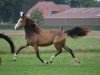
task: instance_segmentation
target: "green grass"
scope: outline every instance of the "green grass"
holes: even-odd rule
[[[78,51],[76,52],[85,51],[83,52],[88,51],[95,51],[95,50],[99,51],[100,47],[100,38],[79,38],[75,39],[69,38],[66,40],[67,47],[68,46],[74,50],[72,51]],[[8,44],[5,40],[1,39],[0,40],[0,53],[6,53],[10,52],[10,48]],[[24,37],[13,37],[12,39],[15,44],[15,48],[18,49],[18,48],[26,43],[26,41]],[[55,52],[56,51],[53,45],[51,46],[49,46],[40,48],[40,52]],[[20,52],[23,53],[33,53],[34,51],[35,50],[31,47],[28,47],[24,49]]]
[[[0,39],[0,56],[2,59],[3,61],[1,66],[0,64],[0,75],[99,75],[100,73],[100,38],[81,38],[75,39],[69,38],[66,40],[66,44],[71,48],[72,48],[75,55],[81,62],[81,65],[73,65],[72,60],[72,59],[71,55],[67,52],[67,54],[63,49],[63,53],[58,56],[55,58],[53,63],[51,64],[44,64],[40,62],[36,56],[32,47],[29,47],[22,50],[19,54],[17,58],[17,61],[12,61],[13,56],[10,53],[10,48],[6,41],[2,39]],[[45,48],[40,48],[40,53],[42,58],[45,60],[49,61],[50,57],[55,54],[56,50],[55,49],[52,44],[52,46],[44,47]],[[16,49],[17,49],[26,42],[23,36],[19,37],[19,36],[17,37],[11,36],[13,41],[15,44]],[[14,31],[12,30],[13,31],[8,30],[9,32],[9,33]],[[4,31],[2,30],[1,30],[2,32]],[[15,32],[17,33],[16,30]],[[18,31],[21,32],[23,31]]]
[[[3,41],[5,40],[0,40],[3,42],[0,42],[0,56],[2,59],[3,61],[1,66],[0,64],[0,75],[98,75],[100,72],[100,38],[83,38],[73,39],[69,38],[66,43],[68,46],[72,48],[76,57],[81,61],[81,65],[76,66],[72,64],[72,59],[71,55],[67,52],[66,54],[64,50],[62,51],[64,52],[57,57],[56,58],[52,64],[44,64],[39,61],[35,55],[32,47],[29,47],[20,52],[18,56],[16,62],[12,61],[11,62],[12,56],[11,54],[4,54],[7,53],[10,51],[6,42]],[[41,50],[42,48],[41,55],[41,56],[43,59],[48,61],[52,55],[54,55],[56,51],[54,47],[52,46],[48,46],[50,47],[40,48]],[[17,38],[13,38],[13,40],[17,48],[21,45],[25,43],[25,40],[23,38],[19,38],[15,37]],[[26,54],[21,54],[24,53]],[[27,54],[28,53],[30,54]]]
[[[73,65],[71,56],[69,54],[63,53],[57,57],[56,58],[52,64],[44,64],[39,61],[35,55],[36,54],[19,54],[18,58],[17,56],[17,61],[13,62],[15,61],[8,60],[13,58],[12,57],[10,54],[1,54],[0,57],[2,57],[3,61],[1,66],[0,64],[0,75],[98,75],[100,72],[100,53],[92,52],[87,53],[79,52],[80,53],[75,53],[75,54],[80,61],[81,61],[81,65]],[[55,53],[43,53],[41,54],[43,59],[48,60],[51,58],[49,57]]]

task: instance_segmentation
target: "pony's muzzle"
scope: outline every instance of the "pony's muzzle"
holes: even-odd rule
[[[14,28],[16,30],[18,30],[18,25],[16,24]]]

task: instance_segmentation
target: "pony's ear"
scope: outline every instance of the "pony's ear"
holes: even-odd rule
[[[23,17],[24,17],[24,12],[20,12],[20,16]]]

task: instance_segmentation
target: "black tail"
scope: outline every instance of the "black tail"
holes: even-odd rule
[[[75,27],[75,28],[68,30],[63,31],[69,36],[73,38],[84,36],[86,36],[89,31],[89,28],[87,28]]]
[[[14,53],[15,49],[14,43],[12,41],[8,36],[1,33],[0,34],[0,38],[2,38],[6,40],[9,44],[10,45],[12,54]]]

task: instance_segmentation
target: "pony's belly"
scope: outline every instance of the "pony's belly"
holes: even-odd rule
[[[39,46],[43,47],[52,45],[54,43],[51,42],[49,43],[42,44],[44,43],[42,43],[37,46]]]

